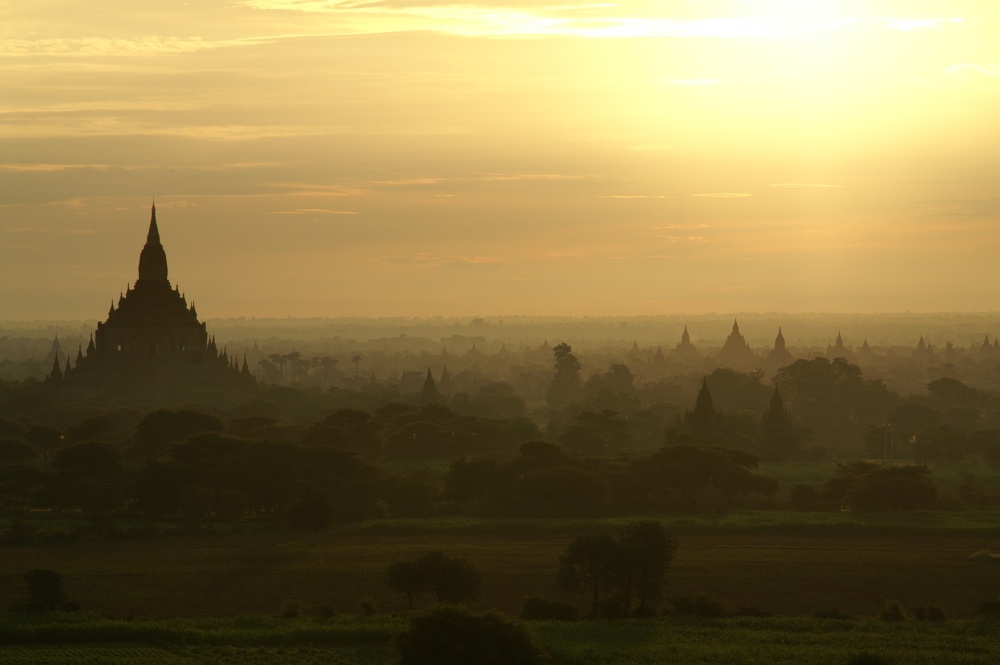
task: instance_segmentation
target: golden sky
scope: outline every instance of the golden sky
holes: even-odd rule
[[[619,315],[767,311],[996,311],[1000,295],[1000,3],[964,0],[849,1],[789,0],[565,2],[557,0],[192,0],[188,2],[0,0],[0,319],[98,318],[135,277],[153,198],[173,280],[208,318],[239,316]]]

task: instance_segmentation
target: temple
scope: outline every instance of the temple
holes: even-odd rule
[[[98,323],[85,352],[81,348],[77,354],[75,366],[71,366],[68,358],[65,370],[60,370],[57,360],[46,382],[69,387],[107,388],[130,386],[174,390],[184,388],[230,388],[255,385],[255,381],[244,358],[242,368],[224,349],[220,352],[213,338],[209,337],[205,323],[199,322],[194,304],[189,306],[183,294],[169,282],[166,254],[160,239],[154,203],[146,242],[139,257],[138,280],[120,296],[116,304],[112,302],[106,321]]]
[[[732,331],[717,356],[718,360],[736,367],[748,366],[754,363],[755,356],[745,338],[740,332],[737,321],[734,320]]]
[[[793,363],[793,356],[787,348],[784,336],[780,327],[779,328],[773,348],[769,353],[766,359],[767,364],[774,367],[781,367]]]
[[[695,345],[691,342],[689,333],[686,325],[685,325],[680,342],[675,348],[671,354],[671,360],[682,362],[689,361],[697,359],[700,355]]]

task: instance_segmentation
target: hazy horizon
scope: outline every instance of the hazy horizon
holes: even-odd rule
[[[117,0],[86,4],[59,0],[8,5],[0,33],[0,320],[97,320],[135,278],[153,200],[173,282],[208,320],[241,317],[584,316],[698,315],[706,313],[995,312],[1000,298],[995,272],[1000,214],[995,175],[1000,171],[1000,6],[970,1],[736,0],[565,4],[528,0],[476,0],[458,5],[438,0],[385,0],[377,2],[217,0],[154,9]]]

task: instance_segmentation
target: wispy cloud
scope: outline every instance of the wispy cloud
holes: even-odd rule
[[[709,228],[709,225],[704,223],[696,223],[694,224],[670,224],[657,226],[653,227],[653,230],[689,230]]]
[[[433,267],[459,266],[463,265],[478,266],[500,265],[510,263],[507,259],[494,256],[470,255],[436,255],[428,253],[421,253],[409,255],[383,257],[383,260],[395,263],[419,265]]]
[[[57,172],[75,170],[106,170],[114,167],[104,164],[17,164],[5,163],[0,165],[0,172]]]
[[[338,184],[326,184],[290,182],[265,183],[265,187],[290,190],[281,194],[283,196],[298,196],[347,197],[364,195],[370,192],[366,189]]]
[[[268,214],[275,215],[342,215],[351,216],[361,214],[357,211],[349,210],[336,210],[313,208],[302,209],[283,211],[273,211]]]
[[[710,242],[705,236],[690,236],[667,234],[654,234],[654,236],[667,243],[673,244],[684,243],[693,243],[700,244]]]
[[[992,78],[1000,78],[1000,64],[987,65],[968,63],[961,63],[947,67],[944,71],[947,76],[960,77],[978,76]]]
[[[212,43],[198,37],[188,38],[157,36],[143,36],[126,39],[113,39],[96,37],[76,38],[16,39],[5,39],[0,42],[0,54],[7,56],[30,56],[34,55],[57,56],[131,56],[190,53],[214,47]]]
[[[670,197],[663,195],[597,195],[597,198],[616,199],[666,199]]]
[[[729,192],[714,192],[712,193],[700,193],[694,194],[691,196],[702,198],[721,198],[725,199],[734,198],[746,198],[754,195],[749,193]]]
[[[785,183],[772,183],[767,185],[768,187],[777,188],[802,189],[844,188],[844,185],[821,183],[809,183],[787,182]]]
[[[670,86],[687,87],[708,87],[717,85],[717,81],[714,79],[702,78],[690,78],[688,79],[668,79],[664,81],[665,84]]]
[[[720,293],[733,292],[751,291],[759,289],[759,286],[747,285],[742,285],[738,286],[712,287],[703,288],[702,291],[707,292],[716,292]]]
[[[1,230],[10,233],[35,233],[79,236],[94,235],[93,229],[60,229],[50,228],[28,227],[8,227]]]
[[[957,25],[963,23],[963,19],[958,17],[944,18],[888,18],[882,19],[882,24],[893,30],[906,32],[934,30],[941,30],[947,27]]]
[[[327,15],[339,31],[376,32],[426,30],[469,36],[506,37],[566,36],[594,38],[663,37],[694,38],[777,38],[839,31],[867,24],[898,30],[913,30],[925,27],[905,20],[890,19],[880,20],[862,16],[796,13],[793,17],[783,13],[761,11],[754,15],[717,15],[707,11],[698,16],[682,9],[674,15],[667,15],[656,3],[629,2],[586,3],[541,5],[524,2],[473,0],[464,3],[438,2],[434,0],[353,2],[338,0],[242,0],[241,6],[264,11],[300,12]],[[926,25],[940,25],[949,19],[931,19]]]

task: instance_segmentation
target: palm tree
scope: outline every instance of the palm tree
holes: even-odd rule
[[[352,361],[355,364],[356,368],[356,377],[359,376],[359,365],[362,359],[361,355],[357,355],[353,356]]]

